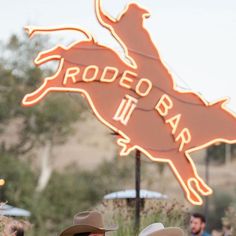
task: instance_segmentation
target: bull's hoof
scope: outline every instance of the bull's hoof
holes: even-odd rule
[[[198,190],[198,187],[196,186],[199,186],[198,181],[196,179],[192,178],[188,180],[188,184],[187,184],[189,192],[187,192],[187,197],[190,202],[195,205],[202,205],[203,203],[203,201],[199,194],[198,194],[196,190]]]
[[[199,193],[200,191],[202,195],[206,196],[212,194],[213,191],[212,190],[207,184],[205,184],[203,180],[199,179],[198,178],[197,185],[196,183]]]
[[[117,143],[121,148],[120,155],[122,156],[124,156],[128,155],[131,151],[132,146],[130,145],[129,140],[123,138],[119,138],[117,141]]]

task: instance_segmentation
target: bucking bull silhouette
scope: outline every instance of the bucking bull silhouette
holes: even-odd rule
[[[148,12],[137,4],[129,4],[117,19],[110,17],[102,10],[100,0],[95,0],[96,14],[99,22],[103,27],[107,28],[124,49],[126,56],[124,60],[112,49],[96,42],[92,35],[84,30],[75,27],[53,28],[36,28],[30,27],[26,28],[30,37],[38,33],[42,33],[63,30],[73,30],[82,32],[87,38],[83,41],[77,41],[68,47],[59,46],[40,53],[35,60],[36,65],[40,65],[49,61],[58,60],[59,64],[57,72],[52,76],[44,79],[44,83],[34,92],[25,96],[22,102],[23,106],[33,106],[41,100],[50,92],[79,92],[85,97],[99,120],[115,132],[117,136],[117,143],[121,148],[120,155],[128,155],[133,149],[138,149],[152,160],[160,162],[167,162],[173,171],[186,194],[187,199],[194,204],[202,205],[202,199],[200,195],[208,195],[213,192],[198,175],[194,164],[189,154],[195,151],[217,142],[236,143],[236,123],[235,116],[224,108],[226,99],[212,103],[208,103],[196,93],[178,91],[175,87],[172,77],[161,61],[159,54],[147,30],[143,25],[144,20],[150,16]]]

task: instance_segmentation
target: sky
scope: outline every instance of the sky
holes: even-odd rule
[[[145,26],[149,31],[153,41],[156,45],[163,61],[172,74],[174,79],[179,86],[200,93],[207,101],[212,102],[221,98],[229,97],[230,100],[227,106],[230,110],[236,113],[236,44],[236,0],[140,0],[133,1],[138,3],[150,12],[151,17],[145,21]],[[119,45],[111,36],[108,31],[102,28],[96,20],[93,0],[68,0],[64,1],[60,0],[37,0],[0,0],[0,40],[6,40],[12,33],[22,34],[24,26],[29,25],[48,27],[64,25],[70,25],[82,27],[94,35],[98,42],[113,48],[122,54],[123,52]],[[104,10],[114,17],[117,17],[127,4],[132,1],[127,0],[103,0],[102,5]],[[52,33],[49,37],[56,42],[62,41],[67,44],[72,42],[80,37],[77,33],[64,33],[59,35]]]

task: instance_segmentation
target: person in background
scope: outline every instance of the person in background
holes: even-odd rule
[[[224,224],[222,230],[223,232],[223,236],[231,236],[232,234],[232,226],[229,224]]]
[[[18,221],[16,220],[12,220],[8,222],[4,225],[3,234],[1,235],[6,236],[24,236],[24,230],[23,225]]]
[[[205,231],[206,225],[206,220],[204,216],[205,215],[203,215],[199,213],[194,213],[191,215],[190,222],[190,227],[191,235],[194,236],[210,236],[210,234]]]
[[[81,212],[76,214],[74,217],[73,224],[69,227],[64,230],[60,233],[60,236],[103,236],[107,233],[105,232],[113,231],[117,229],[117,227],[109,228],[105,226],[104,225],[102,216],[99,212],[93,211],[84,211],[86,212]]]

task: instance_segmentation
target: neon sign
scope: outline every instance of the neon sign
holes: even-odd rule
[[[117,143],[121,148],[120,155],[127,155],[133,150],[138,149],[154,162],[167,162],[170,166],[185,193],[188,200],[193,204],[202,205],[202,196],[212,194],[211,188],[200,178],[190,154],[195,151],[204,148],[217,142],[236,143],[236,116],[225,108],[226,99],[210,103],[206,102],[199,94],[190,91],[186,92],[178,91],[170,74],[163,64],[156,48],[152,41],[148,31],[143,25],[144,20],[150,16],[148,12],[138,5],[133,3],[128,5],[118,18],[114,19],[102,11],[100,0],[95,0],[96,12],[99,23],[110,31],[114,37],[122,46],[126,56],[126,60],[122,59],[117,52],[108,47],[97,42],[90,33],[82,29],[74,27],[42,28],[25,27],[30,37],[41,33],[65,30],[73,30],[82,32],[87,39],[80,41],[76,41],[68,47],[59,45],[47,51],[40,52],[35,61],[36,66],[54,60],[60,61],[57,72],[44,80],[43,84],[35,91],[25,96],[22,102],[23,106],[32,106],[37,104],[50,92],[78,92],[85,96],[95,115],[100,121],[114,131],[117,135]]]

